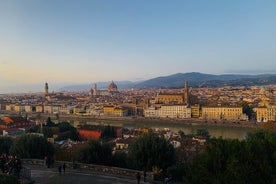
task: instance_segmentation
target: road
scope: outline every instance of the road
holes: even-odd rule
[[[32,165],[24,165],[27,167],[31,169],[31,177],[35,182],[35,184],[84,184],[88,183],[95,184],[136,184],[137,182],[134,177],[133,179],[129,178],[123,178],[112,176],[106,176],[95,173],[88,172],[70,169],[67,169],[64,174],[63,171],[60,175],[57,168],[49,168],[51,169],[42,166]],[[144,182],[140,182],[141,184]]]

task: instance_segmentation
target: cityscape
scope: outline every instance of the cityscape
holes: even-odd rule
[[[25,94],[5,94],[0,97],[1,114],[0,119],[1,136],[15,139],[25,135],[40,135],[44,137],[58,149],[52,159],[68,162],[66,167],[72,167],[70,161],[74,158],[75,150],[92,140],[108,140],[113,156],[122,153],[128,154],[130,145],[134,143],[137,138],[152,131],[157,135],[164,137],[176,151],[175,161],[180,164],[189,162],[204,149],[212,135],[201,126],[230,127],[247,127],[248,134],[255,129],[262,129],[275,131],[276,113],[276,85],[263,86],[213,87],[203,87],[195,88],[189,87],[189,81],[183,81],[183,88],[135,89],[120,89],[113,80],[105,89],[98,89],[96,82],[87,92],[49,92],[52,86],[46,82],[41,93]],[[173,124],[192,126],[198,130],[193,134],[183,131],[180,126],[178,131],[174,131],[169,128]],[[69,132],[75,129],[74,133],[64,133],[54,130],[57,127],[67,126]],[[131,123],[133,128],[127,128],[123,125],[114,124],[113,121]],[[153,124],[165,123],[168,128],[154,128]],[[102,165],[111,164],[94,160],[89,162]],[[154,181],[154,175],[148,177],[148,181]],[[124,161],[123,165],[114,165],[120,167],[128,165]],[[46,159],[50,166],[51,160]],[[240,137],[233,137],[239,140]]]
[[[75,184],[84,183],[107,184],[178,184],[182,183],[197,184],[276,183],[276,64],[275,60],[276,2],[271,0],[215,1],[205,0],[193,1],[177,0],[169,2],[162,0],[141,0],[137,1],[119,0],[112,1],[100,0],[61,0],[49,1],[0,0],[0,170],[0,184]]]

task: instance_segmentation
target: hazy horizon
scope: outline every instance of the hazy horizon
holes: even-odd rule
[[[0,35],[0,93],[43,90],[44,83],[49,82],[55,91],[55,85],[89,83],[104,81],[134,81],[145,80],[161,76],[171,75],[177,73],[198,72],[210,74],[276,74],[276,39],[275,35],[276,29],[276,2],[271,0],[261,1],[257,0],[209,1],[202,0],[196,1],[188,1],[178,0],[170,2],[161,0],[143,0],[139,1],[119,0],[115,1],[101,0],[85,0],[75,1],[71,0],[45,1],[0,0],[0,20],[1,24]]]

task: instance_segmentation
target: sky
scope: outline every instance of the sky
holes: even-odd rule
[[[195,72],[214,74],[253,74],[276,73],[276,0],[270,0],[166,0],[45,0],[0,0],[0,93],[35,90],[29,86],[41,84],[41,92],[46,81],[50,84],[90,83],[102,81],[120,81],[124,80],[137,81],[178,73]]]

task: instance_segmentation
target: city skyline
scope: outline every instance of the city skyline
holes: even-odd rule
[[[25,1],[13,0],[11,1],[0,1],[0,20],[1,24],[0,35],[0,92],[20,92],[24,90],[20,86],[29,86],[48,82],[52,84],[87,83],[102,81],[121,81],[126,80],[135,81],[144,80],[160,76],[170,75],[175,73],[198,72],[214,74],[253,74],[276,73],[275,50],[276,38],[274,34],[276,30],[275,14],[276,1],[192,1],[174,1],[169,3],[165,1],[129,1],[123,0],[111,1]]]

